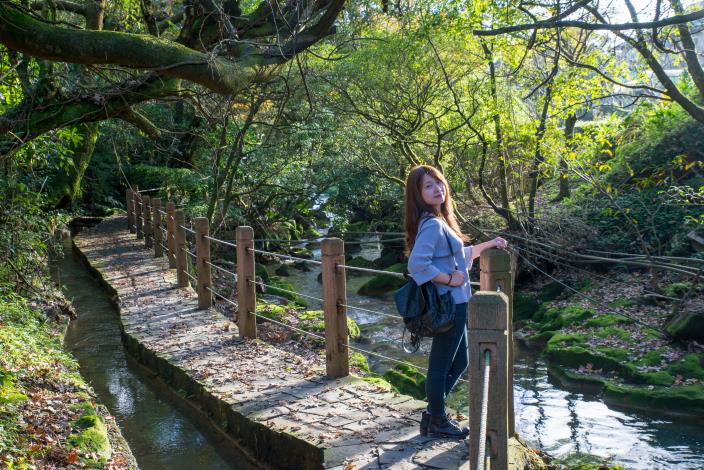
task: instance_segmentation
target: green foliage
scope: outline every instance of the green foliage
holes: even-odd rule
[[[401,393],[422,400],[426,399],[425,386],[426,379],[425,375],[415,368],[405,364],[398,364],[393,368],[384,373],[383,377]]]

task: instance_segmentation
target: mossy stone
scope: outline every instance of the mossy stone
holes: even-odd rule
[[[704,414],[704,386],[698,385],[663,387],[655,387],[651,390],[647,387],[617,384],[609,382],[605,385],[604,399],[608,402],[613,402],[624,405],[644,408],[676,410]]]
[[[416,368],[403,364],[398,364],[393,368],[384,373],[384,378],[402,394],[409,395],[421,400],[426,399],[425,386],[426,377]]]
[[[701,311],[697,312],[681,312],[674,316],[665,326],[666,332],[675,339],[686,340],[699,340],[704,339],[704,312]]]
[[[290,276],[291,274],[290,270],[288,266],[283,264],[278,267],[274,271],[277,276]]]
[[[552,308],[546,311],[543,317],[542,325],[539,331],[558,330],[564,327],[583,322],[585,320],[594,316],[593,312],[580,306],[572,305],[561,308]]]
[[[353,352],[350,357],[349,362],[350,366],[356,367],[364,373],[368,375],[371,371],[369,367],[368,361],[366,357],[362,354],[358,352]]]
[[[667,367],[667,371],[671,374],[676,375],[680,375],[684,378],[690,378],[704,380],[704,354],[691,353],[686,355],[679,361]]]
[[[256,275],[261,277],[263,281],[263,282],[268,284],[270,281],[270,275],[267,269],[263,264],[259,263],[255,263],[255,273]]]
[[[399,289],[406,281],[405,279],[398,277],[385,274],[373,277],[359,288],[358,294],[362,295],[379,297],[389,292]],[[399,273],[405,272],[406,268],[406,263],[398,263],[386,269],[389,271]]]
[[[631,324],[635,321],[623,315],[617,314],[605,314],[592,318],[585,322],[585,326],[592,327],[608,327],[617,325],[622,324]]]
[[[81,454],[94,453],[98,455],[98,461],[105,464],[112,454],[112,449],[109,441],[107,429],[101,417],[96,414],[95,410],[91,407],[85,409],[85,413],[73,424],[77,432],[72,433],[67,440],[68,446],[80,448]],[[90,458],[88,463],[89,465],[91,461]]]
[[[601,338],[615,337],[624,340],[632,340],[632,334],[629,332],[620,328],[610,326],[605,328],[600,329],[595,332],[595,335]]]

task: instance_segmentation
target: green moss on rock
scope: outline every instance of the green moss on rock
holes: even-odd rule
[[[384,274],[373,277],[359,288],[358,294],[362,295],[379,297],[389,292],[396,290],[402,286],[406,281],[402,278]],[[406,263],[398,263],[386,269],[389,271],[399,273],[405,272],[406,268]]]
[[[684,378],[690,378],[704,380],[704,354],[697,354],[693,353],[685,356],[679,361],[667,367],[667,371],[671,374],[676,375],[680,375]]]
[[[608,327],[623,324],[631,324],[635,321],[623,315],[617,314],[605,314],[607,315],[602,315],[592,318],[585,322],[585,326],[592,327]]]
[[[97,459],[85,459],[85,463],[89,466],[93,463],[106,463],[112,453],[112,449],[108,437],[107,429],[103,421],[102,417],[98,416],[95,410],[92,406],[85,406],[83,415],[74,423],[74,431],[67,440],[68,445],[74,448],[78,448],[80,455],[92,454],[97,455]]]
[[[518,291],[514,293],[513,316],[513,321],[527,320],[532,319],[535,314],[539,309],[541,304],[539,300],[534,296],[530,294]]]
[[[552,308],[546,311],[543,317],[542,324],[539,331],[557,330],[571,325],[580,323],[589,318],[593,317],[594,313],[592,311],[579,306],[572,305],[561,308]]]
[[[605,387],[604,399],[610,402],[630,406],[644,408],[678,410],[704,414],[704,386],[700,385],[661,387],[650,388],[646,387],[611,383],[607,383]]]
[[[383,377],[401,393],[422,400],[426,399],[425,388],[425,383],[426,379],[425,375],[415,368],[404,364],[399,364],[385,373]]]

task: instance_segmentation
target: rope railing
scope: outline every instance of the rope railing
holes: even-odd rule
[[[379,315],[396,319],[403,319],[403,317],[399,315],[390,314],[382,312],[376,310],[372,310],[352,305],[346,304],[342,303],[344,304],[340,304],[341,307],[349,308],[351,309]]]
[[[193,282],[197,284],[198,281],[197,278],[189,273],[187,269],[184,273],[185,273],[185,275],[189,277]]]
[[[196,234],[195,230],[192,229],[183,225],[179,225],[178,227],[183,229],[187,232],[194,235]]]
[[[197,259],[197,255],[194,253],[188,250],[187,248],[183,247],[180,249],[183,251],[192,257],[192,258]]]
[[[488,412],[489,390],[489,379],[491,371],[491,356],[489,350],[485,350],[484,355],[483,382],[482,390],[481,413],[478,451],[479,451],[476,468],[481,469],[488,468],[485,466],[488,456],[487,449],[487,420]]]
[[[255,253],[264,254],[276,257],[282,259],[287,259],[295,261],[304,262],[317,265],[322,265],[322,262],[314,260],[302,258],[271,252],[266,251],[253,248],[249,248],[247,250]]]
[[[219,298],[230,304],[234,307],[238,307],[238,304],[237,304],[231,300],[222,295],[213,289],[210,289],[212,288],[206,286],[206,289]]]
[[[211,241],[235,248],[237,247],[236,243],[234,243],[209,236],[206,235],[205,238]]]
[[[283,292],[298,296],[323,303],[324,301],[323,299],[289,290],[276,286],[271,285],[256,281],[249,280],[247,281],[251,283],[265,288],[274,289]]]
[[[210,261],[206,261],[206,264],[222,272],[234,277],[237,277],[237,274],[230,271],[222,267],[212,263]]]

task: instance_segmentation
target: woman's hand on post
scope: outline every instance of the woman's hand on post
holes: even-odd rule
[[[502,249],[506,249],[508,245],[508,241],[501,237],[496,237],[496,238],[491,241],[491,242],[495,248]]]

